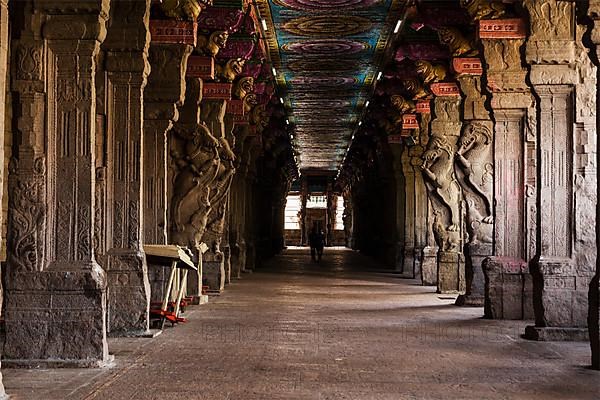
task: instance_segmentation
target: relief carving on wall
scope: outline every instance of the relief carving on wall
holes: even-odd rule
[[[221,145],[204,124],[197,124],[195,129],[189,130],[182,126],[176,126],[170,139],[170,153],[174,167],[173,194],[171,200],[172,238],[174,242],[194,247],[199,244],[204,232],[211,207],[209,200],[209,187],[216,177],[220,165],[218,149]]]
[[[46,170],[44,157],[38,157],[34,162],[33,175],[28,177],[18,175],[18,161],[14,157],[10,162],[10,173],[9,190],[12,194],[9,198],[9,206],[7,255],[9,264],[25,271],[33,271],[42,269],[45,256],[43,243],[46,232],[46,217],[45,176]]]
[[[467,124],[459,141],[456,157],[456,163],[465,189],[464,193],[466,200],[466,217],[470,243],[485,242],[483,243],[493,243],[493,225],[494,221],[492,204],[494,175],[494,166],[492,160],[492,132],[485,121],[474,121]]]

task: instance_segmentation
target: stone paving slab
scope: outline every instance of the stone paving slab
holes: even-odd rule
[[[584,368],[589,362],[589,345],[585,343],[548,343],[527,341],[521,338],[528,321],[494,321],[481,319],[483,308],[460,308],[453,305],[453,297],[437,295],[434,289],[381,271],[381,267],[369,259],[349,250],[328,250],[321,264],[312,264],[307,250],[293,249],[274,259],[262,269],[230,285],[222,296],[211,299],[209,304],[193,307],[187,313],[190,322],[167,330],[155,339],[110,339],[110,351],[116,356],[113,368],[80,370],[3,370],[7,391],[13,399],[34,400],[90,399],[191,400],[296,400],[338,400],[343,399],[372,400],[472,400],[498,399],[565,400],[600,399],[600,373]]]

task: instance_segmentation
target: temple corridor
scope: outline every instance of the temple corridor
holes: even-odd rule
[[[600,399],[600,231],[598,127],[600,122],[600,0],[0,0],[0,399],[232,399],[443,399]],[[322,263],[310,259],[325,249]]]
[[[328,248],[321,264],[312,263],[307,249],[290,249],[266,263],[259,271],[244,276],[219,297],[211,298],[210,303],[185,312],[190,321],[153,339],[111,339],[110,344],[115,360],[114,368],[95,370],[6,370],[4,374],[6,388],[14,400],[149,399],[339,400],[468,399],[589,400],[600,398],[600,388],[594,371],[584,368],[589,362],[589,349],[587,343],[548,343],[527,341],[521,338],[525,324],[481,319],[481,308],[464,308],[453,305],[454,296],[435,294],[435,287],[420,286],[419,282],[382,271],[382,266],[355,251]]]

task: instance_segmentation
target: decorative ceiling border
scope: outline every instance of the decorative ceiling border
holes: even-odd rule
[[[254,4],[258,12],[258,18],[264,20],[267,26],[266,33],[262,24],[260,28],[267,45],[267,53],[269,60],[274,68],[277,70],[281,70],[281,58],[279,50],[279,44],[277,39],[277,35],[270,7],[269,0],[254,0]],[[277,84],[287,85],[283,74],[278,74],[275,78]]]

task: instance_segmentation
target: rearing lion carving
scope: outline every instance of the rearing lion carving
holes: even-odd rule
[[[464,171],[465,179],[469,186],[483,201],[486,215],[481,221],[487,224],[494,223],[492,204],[493,176],[493,165],[491,162],[491,154],[492,134],[489,128],[479,123],[470,123],[465,129],[459,141],[459,147],[456,154],[457,165]]]
[[[433,136],[428,145],[428,149],[424,153],[423,158],[422,171],[432,187],[432,190],[438,195],[440,199],[450,212],[450,224],[446,229],[450,232],[456,232],[460,230],[460,214],[459,205],[461,198],[460,189],[454,175],[454,151],[452,146],[445,138],[438,136]]]

